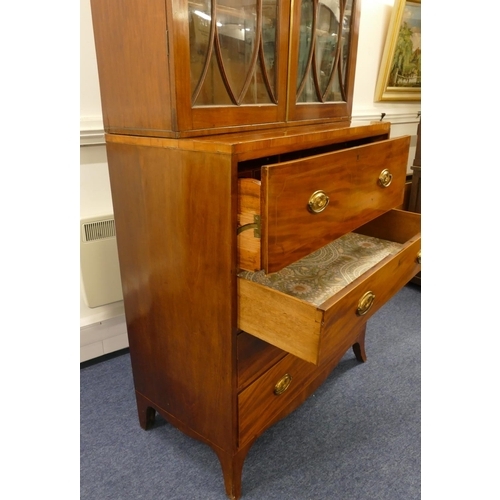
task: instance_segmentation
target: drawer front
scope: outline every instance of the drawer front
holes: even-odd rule
[[[389,140],[292,161],[262,167],[261,205],[262,213],[262,264],[267,273],[274,272],[307,255],[344,234],[353,230],[385,212],[401,204],[403,200],[410,138],[406,136]]]
[[[317,365],[347,349],[352,340],[350,332],[361,328],[372,315],[413,277],[420,271],[420,215],[397,210],[393,210],[358,230],[368,236],[376,236],[379,231],[383,233],[382,237],[403,245],[396,254],[386,257],[349,284],[317,306],[283,292],[238,276],[238,326],[243,330],[304,360]]]
[[[239,421],[239,434],[240,446],[261,432],[287,405],[291,403],[314,378],[317,371],[315,366],[288,354],[284,359],[279,362],[252,384],[240,393],[238,397]]]
[[[362,279],[355,282],[322,306],[325,310],[323,328],[319,348],[319,364],[329,358],[338,351],[345,350],[346,333],[364,323],[404,286],[420,271],[420,264],[418,260],[421,242],[419,237],[411,241],[403,250],[388,261],[380,264],[366,274]]]

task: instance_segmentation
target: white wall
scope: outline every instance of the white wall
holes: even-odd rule
[[[103,132],[102,116],[90,10],[90,0],[81,0],[80,57],[80,134],[81,212],[82,218],[112,213],[112,209]],[[416,141],[416,133],[420,103],[374,102],[374,96],[377,76],[392,8],[393,0],[362,0],[362,5],[353,110],[353,120],[370,121],[380,119],[381,113],[385,113],[384,121],[392,122],[392,136],[409,135],[413,136],[409,162],[409,167],[413,159]],[[87,348],[93,355],[106,352],[105,342],[96,332],[102,331],[106,321],[111,321],[112,328],[116,328],[116,318],[123,318],[123,304],[117,303],[89,310],[81,299],[81,328],[88,332],[91,325],[98,325],[97,331],[87,337],[98,342]]]
[[[85,137],[91,132],[102,133],[103,127],[101,105],[99,90],[98,75],[91,17],[90,0],[80,0],[80,109],[81,131]]]
[[[80,0],[80,218],[97,217],[113,213],[111,194],[108,174],[106,153],[104,143],[103,126],[97,67],[90,9],[90,0]],[[85,361],[128,346],[124,314],[123,301],[94,308],[88,308],[84,300],[84,294],[81,289],[80,296],[80,362]]]

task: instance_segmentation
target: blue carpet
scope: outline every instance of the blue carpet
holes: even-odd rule
[[[352,350],[348,352],[323,385],[297,410],[264,433],[250,449],[243,470],[242,500],[416,500],[421,498],[420,436],[421,371],[420,366],[420,287],[409,284],[369,320],[367,328],[366,341],[367,363],[357,363]],[[214,452],[206,445],[183,435],[157,415],[155,427],[147,432],[141,429],[138,422],[129,354],[125,353],[102,362],[86,365],[80,370],[81,392],[81,482],[81,500],[135,500],[156,498],[160,500],[222,500],[226,498],[220,465]]]

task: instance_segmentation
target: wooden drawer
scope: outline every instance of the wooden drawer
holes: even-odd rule
[[[245,332],[239,332],[237,338],[238,392],[239,392],[249,385],[287,354],[286,352],[256,337]]]
[[[338,349],[346,350],[347,334],[362,325],[390,298],[416,274],[420,271],[420,214],[391,209],[383,215],[277,273],[268,276],[262,271],[256,273],[241,271],[238,276],[238,328],[305,360],[318,366]]]
[[[403,200],[410,137],[406,136],[261,167],[261,180],[239,179],[238,250],[239,268],[251,271],[263,269],[268,273],[275,272],[307,255],[337,238],[357,228],[385,212],[402,204]]]
[[[287,355],[238,395],[239,423],[239,432],[240,446],[248,440],[258,434],[285,408],[294,400],[307,385],[313,381],[317,374],[317,367],[293,356]]]

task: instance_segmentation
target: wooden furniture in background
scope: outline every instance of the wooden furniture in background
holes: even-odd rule
[[[415,157],[411,168],[413,172],[411,189],[409,202],[408,206],[408,210],[414,212],[421,213],[421,119],[417,129],[417,143]]]
[[[402,205],[410,137],[390,139],[390,123],[350,124],[359,11],[358,2],[342,0],[335,12],[316,0],[248,2],[235,1],[91,0],[106,133],[106,143],[131,360],[140,425],[145,429],[152,427],[156,413],[187,434],[210,445],[220,459],[227,496],[232,499],[240,498],[242,466],[250,447],[268,427],[294,410],[321,384],[351,346],[359,362],[366,359],[364,344],[366,321],[419,271],[420,215],[392,208]],[[292,266],[311,258],[315,266],[327,246],[333,255],[345,255],[348,265],[321,298],[311,303],[302,292],[315,288],[302,279],[288,282],[280,291],[258,281],[294,273]],[[354,267],[360,252],[370,259],[375,247],[381,247],[382,254],[360,270]],[[337,248],[347,236],[347,246]]]
[[[417,130],[417,144],[415,157],[411,168],[413,172],[408,210],[412,212],[421,213],[421,119],[420,119]],[[421,271],[412,279],[412,283],[421,285]]]

